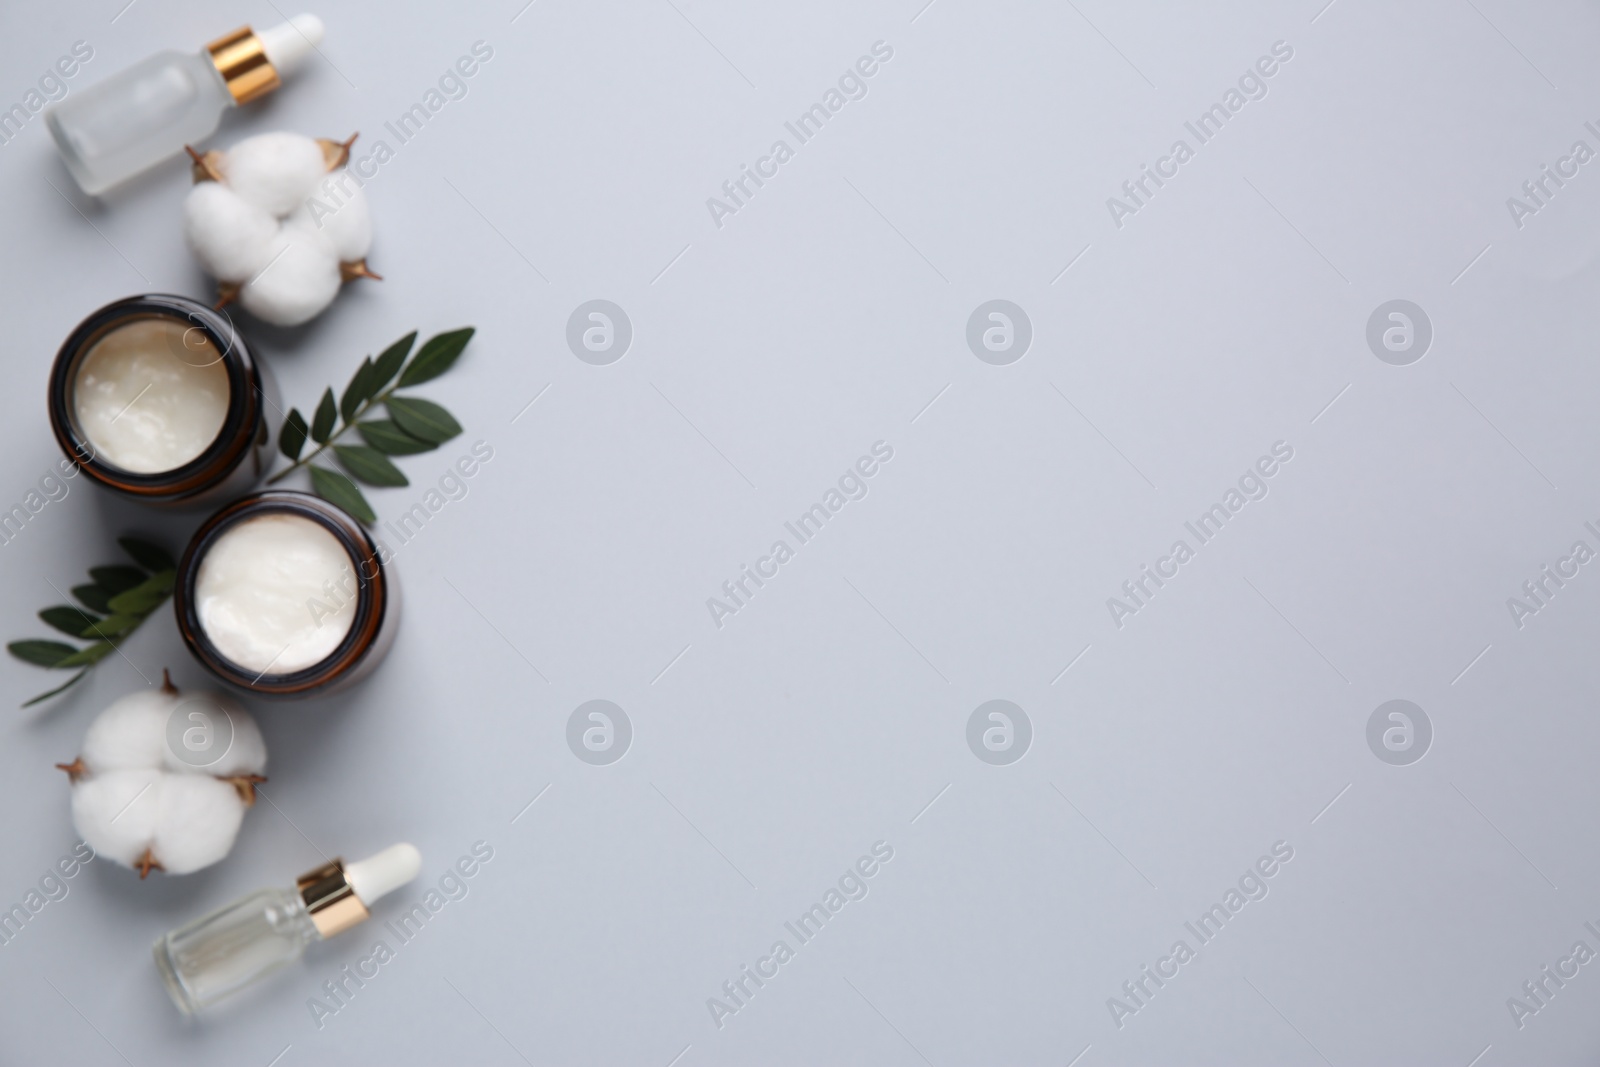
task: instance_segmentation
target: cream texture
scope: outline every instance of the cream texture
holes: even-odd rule
[[[335,536],[314,520],[291,514],[266,514],[236,523],[214,541],[200,563],[195,592],[197,615],[206,635],[224,657],[245,670],[265,674],[287,674],[313,666],[331,655],[348,633],[354,621],[357,587],[352,559]]]
[[[177,319],[158,317],[136,320],[111,330],[93,344],[81,361],[75,376],[72,406],[79,426],[100,460],[132,473],[151,474],[177,469],[199,457],[215,441],[225,422],[229,404],[229,378],[220,351],[197,329]]]

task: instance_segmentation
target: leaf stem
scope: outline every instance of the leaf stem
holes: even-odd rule
[[[311,462],[331,446],[345,433],[352,428],[371,407],[383,402],[400,387],[396,384],[364,402],[358,410],[337,430],[331,434],[326,441],[321,443],[309,454],[297,460],[288,467],[267,479],[265,484],[274,485],[299,469],[310,466]]]
[[[30,707],[49,699],[74,686],[113,651],[120,651],[120,643],[133,634],[163,604],[172,597],[175,571],[165,554],[127,538],[119,538],[119,544],[142,565],[149,562],[152,550],[160,556],[155,562],[166,563],[165,568],[146,574],[139,568],[108,567],[103,572],[130,570],[145,576],[136,584],[113,594],[106,578],[95,575],[98,568],[90,568],[90,577],[95,580],[89,587],[74,587],[74,595],[86,606],[107,614],[75,635],[81,639],[96,639],[84,648],[60,645],[69,650],[67,655],[45,662],[36,657],[37,646],[59,643],[30,641],[13,642],[6,647],[14,657],[47,669],[77,669],[66,682],[25,702],[22,707]],[[109,633],[100,627],[113,618],[123,620],[132,620],[132,624]],[[50,617],[54,609],[48,608],[38,614],[43,620],[61,629]],[[36,646],[21,652],[17,646]],[[130,544],[138,545],[140,550],[131,549]],[[117,586],[124,584],[118,574]],[[95,604],[89,600],[92,592]]]
[[[38,695],[24,703],[22,707],[26,708],[35,705],[66,690],[78,682],[88,673],[90,666],[84,666],[64,684],[47,692]]]

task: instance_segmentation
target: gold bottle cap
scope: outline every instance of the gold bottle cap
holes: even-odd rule
[[[328,863],[301,876],[297,881],[297,888],[310,916],[320,935],[325,939],[356,925],[369,917],[370,911],[348,882],[342,858],[335,858]]]
[[[279,87],[281,80],[278,72],[269,59],[263,41],[248,25],[210,42],[206,47],[215,66],[223,78],[236,104],[244,104],[254,100]]]

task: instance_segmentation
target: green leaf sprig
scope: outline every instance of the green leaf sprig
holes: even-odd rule
[[[82,648],[57,640],[31,639],[12,641],[6,646],[11,655],[30,664],[51,669],[78,669],[67,682],[26,702],[23,707],[35,705],[72,687],[142,624],[145,619],[170,597],[174,587],[176,566],[169,554],[161,548],[129,536],[117,541],[137,566],[112,565],[89,568],[90,583],[72,587],[72,594],[84,607],[66,605],[50,606],[37,613],[40,619],[63,634],[93,642]]]
[[[417,336],[415,330],[388,347],[375,360],[367,356],[336,402],[332,388],[326,389],[309,424],[297,408],[290,411],[279,434],[279,450],[293,463],[267,480],[273,485],[302,467],[308,470],[314,492],[370,525],[377,521],[376,515],[355,482],[378,487],[406,486],[409,481],[389,457],[430,451],[461,433],[463,428],[447,410],[437,403],[395,393],[437,378],[452,367],[475,332],[471,326],[443,333],[426,340],[407,363]],[[340,443],[341,437],[354,428],[365,444]],[[388,419],[366,418],[380,404],[387,409]],[[313,462],[330,456],[343,470]],[[308,439],[318,447],[302,457]]]

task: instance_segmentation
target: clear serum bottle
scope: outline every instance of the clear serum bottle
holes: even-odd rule
[[[65,99],[46,112],[46,123],[69,171],[86,194],[97,195],[213,134],[228,108],[254,100],[272,91],[322,41],[323,24],[315,15],[303,14],[259,34],[245,26],[211,42],[197,53],[162,51]]]
[[[402,842],[349,866],[337,859],[300,877],[294,889],[262,889],[165,935],[154,944],[155,962],[176,1005],[187,1014],[194,1014],[301,957],[310,943],[335,935],[369,918],[371,903],[415,878],[421,867],[420,853],[414,846]]]

